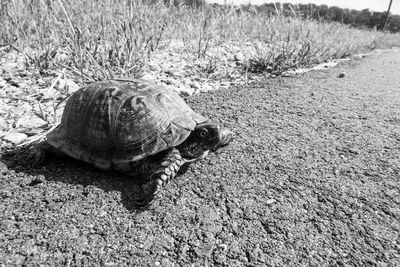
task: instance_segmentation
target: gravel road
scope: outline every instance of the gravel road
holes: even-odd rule
[[[186,100],[192,107],[233,130],[237,136],[232,144],[201,162],[194,164],[165,188],[161,200],[148,210],[139,212],[132,207],[132,200],[138,191],[134,180],[113,173],[103,172],[72,160],[53,159],[41,169],[34,169],[20,163],[16,154],[13,168],[3,172],[0,181],[0,264],[6,266],[124,266],[400,266],[400,51],[391,51],[343,63],[332,69],[303,74],[295,77],[271,79],[241,87],[201,94]],[[339,73],[346,73],[341,79]]]

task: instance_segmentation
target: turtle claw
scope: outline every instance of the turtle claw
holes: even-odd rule
[[[48,153],[46,150],[46,146],[42,144],[40,144],[35,147],[34,148],[32,155],[31,154],[30,159],[32,167],[36,168],[42,166],[44,163],[48,155]]]
[[[33,154],[32,161],[33,161],[32,164],[33,167],[38,167],[42,166],[45,160],[45,156],[43,151],[35,151],[34,156]]]
[[[143,197],[139,199],[135,200],[135,206],[139,208],[144,208],[148,207],[154,202],[156,197],[159,193],[161,188],[162,188],[162,180],[158,179],[156,179],[150,181],[144,185],[142,187],[143,193]]]
[[[179,170],[182,165],[187,162],[187,161],[182,158],[179,151],[176,149],[171,149],[157,164],[160,166],[156,172],[151,176],[149,181],[144,185],[142,187],[143,193],[143,197],[135,202],[136,206],[141,208],[150,206],[154,201],[159,194],[163,186],[167,185],[170,180],[174,177]]]

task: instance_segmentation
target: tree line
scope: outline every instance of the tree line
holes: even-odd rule
[[[332,22],[332,21],[350,25],[353,27],[362,28],[370,28],[380,30],[386,30],[392,32],[400,32],[400,16],[391,14],[389,16],[389,20],[386,29],[384,29],[386,18],[386,12],[379,12],[368,10],[370,9],[356,10],[333,6],[310,4],[296,4],[296,5],[288,3],[267,3],[259,6],[247,5],[241,7],[250,10],[255,10],[259,13],[266,13],[270,15],[282,14],[286,16],[299,16],[308,19],[314,19]]]

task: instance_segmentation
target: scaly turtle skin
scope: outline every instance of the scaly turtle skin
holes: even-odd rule
[[[36,155],[36,163],[42,162],[46,151],[56,150],[74,158],[93,165],[103,170],[115,170],[136,177],[148,177],[148,182],[143,185],[143,197],[137,200],[137,206],[145,206],[151,203],[162,187],[166,185],[176,174],[182,165],[204,158],[209,151],[228,144],[232,139],[232,134],[229,130],[221,128],[193,110],[173,91],[143,80],[125,80],[120,79],[93,83],[79,90],[72,95],[67,102],[60,125],[53,131],[47,135],[46,143],[42,144]]]

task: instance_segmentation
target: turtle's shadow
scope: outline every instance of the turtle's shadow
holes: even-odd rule
[[[7,152],[2,155],[1,160],[7,165],[9,170],[13,170],[16,172],[22,172],[35,177],[28,185],[35,186],[44,182],[43,179],[49,182],[59,182],[74,185],[82,185],[83,187],[94,186],[103,190],[106,192],[117,191],[121,192],[121,202],[126,209],[132,212],[143,211],[143,208],[138,208],[135,204],[135,200],[142,194],[141,185],[145,183],[147,179],[131,177],[115,172],[99,170],[93,166],[68,157],[54,157],[50,158],[41,166],[36,168],[32,167],[31,152],[27,149],[19,148]],[[175,178],[177,178],[188,171],[190,165],[185,165],[179,171]]]

